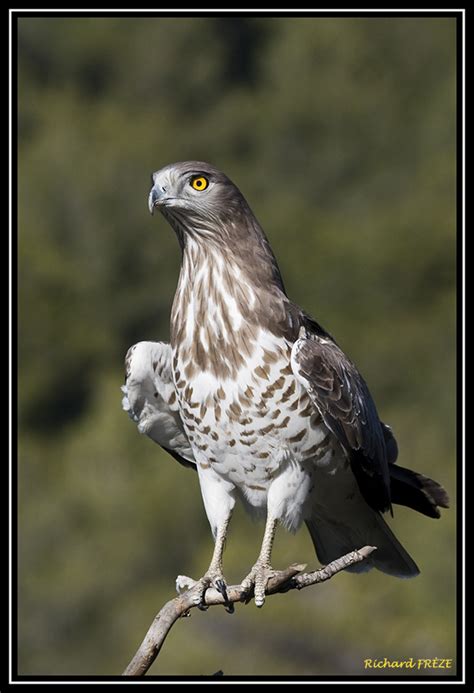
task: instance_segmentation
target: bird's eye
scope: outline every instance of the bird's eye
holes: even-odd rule
[[[190,183],[193,188],[198,191],[202,191],[206,189],[208,187],[209,183],[208,179],[206,177],[202,176],[196,176],[191,179]]]

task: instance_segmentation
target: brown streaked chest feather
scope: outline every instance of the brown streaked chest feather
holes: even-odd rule
[[[235,258],[231,261],[213,248],[190,243],[184,255],[179,281],[173,304],[171,319],[171,343],[175,357],[179,360],[185,380],[189,380],[197,372],[207,371],[220,379],[235,378],[240,369],[250,360],[256,348],[260,329],[264,328],[279,336],[288,338],[293,331],[286,312],[288,302],[283,293],[262,286],[252,281],[246,268]]]
[[[304,389],[295,378],[290,365],[291,349],[296,329],[286,311],[285,296],[275,296],[251,282],[242,267],[210,252],[206,254],[196,251],[185,256],[172,312],[172,361],[175,384],[182,420],[199,465],[210,465],[238,485],[249,483],[268,484],[286,458],[306,459],[322,450],[327,443],[327,430]]]

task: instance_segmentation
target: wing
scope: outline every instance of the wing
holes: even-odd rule
[[[291,358],[292,368],[295,376],[308,392],[312,402],[320,413],[325,423],[338,440],[347,455],[363,496],[374,509],[385,511],[391,508],[389,462],[395,461],[397,454],[396,443],[389,428],[380,422],[375,405],[365,382],[355,366],[327,333],[314,329],[310,321],[307,325],[301,328],[299,337],[293,346]]]
[[[122,407],[137,424],[138,430],[151,438],[183,465],[195,468],[194,458],[190,444],[184,429],[178,408],[171,370],[171,348],[169,344],[161,342],[140,342],[129,348],[125,360],[126,374],[125,385],[121,387],[123,392]]]

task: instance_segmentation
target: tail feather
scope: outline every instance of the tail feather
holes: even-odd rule
[[[440,518],[440,513],[438,506],[446,508],[449,507],[449,498],[444,488],[437,482],[421,474],[394,464],[389,467],[391,486],[391,499],[393,503],[409,507],[421,513],[433,518]]]
[[[385,573],[398,577],[413,577],[420,573],[416,564],[395,536],[379,512],[371,508],[364,499],[360,491],[356,480],[350,469],[338,471],[334,476],[323,473],[318,474],[310,504],[310,512],[306,519],[306,524],[311,535],[318,558],[322,564],[326,564],[347,553],[367,545],[378,547],[367,559],[346,569],[350,572],[365,572],[374,567]]]
[[[362,562],[346,568],[348,572],[360,573],[365,572],[375,567],[381,571],[390,575],[403,578],[413,577],[419,574],[419,569],[409,554],[403,547],[378,512],[370,509],[371,519],[363,525],[359,522],[358,526],[337,525],[328,518],[323,519],[319,516],[308,518],[306,524],[310,533],[319,561],[325,565],[347,553],[367,545],[378,547],[369,557]]]

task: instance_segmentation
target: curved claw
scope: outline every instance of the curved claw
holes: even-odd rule
[[[214,581],[214,585],[217,590],[223,597],[226,602],[228,602],[227,586],[226,585],[225,581],[221,578]]]
[[[205,595],[206,591],[209,587],[213,587],[223,596],[225,609],[229,613],[234,613],[234,605],[228,601],[227,585],[222,573],[208,572],[197,581],[192,581],[189,577],[184,581],[181,579],[179,583],[181,587],[187,584],[192,591],[192,600],[196,607],[202,611],[206,611],[208,607],[205,603]]]
[[[228,601],[227,586],[224,579],[222,578],[214,581],[214,586],[220,593],[222,595],[225,602],[224,607],[227,613],[233,614],[235,610],[234,608],[234,604]]]

